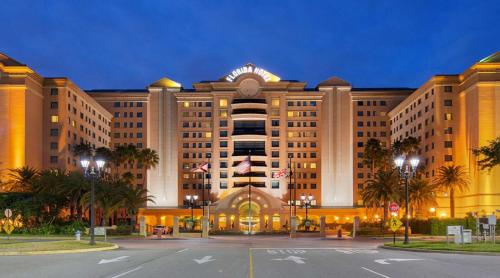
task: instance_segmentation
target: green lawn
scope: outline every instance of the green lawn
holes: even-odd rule
[[[42,251],[67,250],[84,249],[106,247],[114,246],[112,243],[102,242],[96,242],[96,245],[90,246],[87,241],[76,241],[72,240],[62,241],[45,241],[35,242],[31,241],[9,240],[0,240],[0,252],[19,252]]]
[[[405,245],[401,242],[396,243],[395,245],[392,243],[386,243],[385,246],[392,247],[407,248],[411,249],[434,250],[456,251],[479,252],[500,252],[500,243],[493,244],[491,243],[475,243],[462,245],[458,245],[452,242],[448,243],[441,241],[434,242],[428,241],[414,241],[409,244]]]

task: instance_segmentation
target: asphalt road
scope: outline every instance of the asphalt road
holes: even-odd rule
[[[128,278],[137,277],[197,277],[259,278],[270,277],[274,278],[317,277],[386,277],[500,277],[500,256],[416,253],[379,249],[375,248],[382,242],[374,240],[333,240],[311,239],[289,239],[285,237],[243,237],[230,236],[208,239],[168,240],[128,240],[116,241],[122,248],[112,251],[60,255],[0,256],[0,277],[69,277],[73,278],[86,277]]]

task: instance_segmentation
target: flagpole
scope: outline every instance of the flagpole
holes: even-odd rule
[[[291,233],[291,228],[292,210],[292,158],[293,157],[289,156],[289,184],[288,188],[289,192],[289,223],[290,231]]]
[[[297,183],[296,169],[296,165],[294,165],[294,169],[293,173],[294,177],[294,183],[293,185],[294,195],[293,199],[294,198],[293,202],[294,206],[294,216],[297,216],[296,211],[297,207],[296,206],[296,190],[297,186],[296,181]]]
[[[202,202],[202,216],[206,215],[205,214],[205,180],[204,182],[205,176],[205,172],[202,170],[202,200],[203,204]]]
[[[208,221],[210,224],[210,195],[211,183],[210,164],[210,158],[209,156],[207,168],[208,176],[208,183],[209,187],[207,188],[208,194],[207,193],[208,201],[208,207],[207,211]]]
[[[248,234],[250,237],[251,233],[251,151],[250,149],[248,154],[250,166],[249,167],[249,174],[248,172],[249,178],[249,190],[248,199],[249,203],[248,220]]]

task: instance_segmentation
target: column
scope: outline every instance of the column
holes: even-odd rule
[[[179,237],[179,218],[178,216],[174,216],[173,221],[173,234],[172,232],[173,237]]]
[[[320,216],[320,237],[325,237],[326,235],[326,220],[325,216]]]

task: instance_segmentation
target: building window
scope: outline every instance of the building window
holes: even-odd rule
[[[228,155],[226,151],[222,151],[224,152],[220,152],[220,157],[223,158],[227,158],[227,154]]]
[[[139,132],[139,134],[138,132],[136,137],[139,138],[143,138],[143,134]]]
[[[50,129],[50,136],[58,136],[59,134],[59,130],[57,129]]]
[[[279,157],[279,151],[272,151],[272,157]]]
[[[228,104],[228,100],[225,98],[221,98],[219,101],[219,106],[222,108],[226,108]]]
[[[114,102],[113,107],[120,107],[120,102]]]
[[[138,118],[142,118],[143,117],[143,113],[142,112],[138,112],[137,115]]]
[[[58,157],[56,156],[50,156],[50,163],[54,164],[57,163],[58,163]]]
[[[450,113],[445,113],[444,115],[444,119],[447,120],[452,120],[452,114]]]
[[[444,129],[444,134],[452,134],[452,127],[449,127],[447,128]]]
[[[57,150],[58,148],[58,143],[56,142],[51,142],[50,145],[50,149],[53,150]]]
[[[51,123],[58,123],[59,121],[59,117],[56,115],[52,115],[51,118]]]
[[[59,95],[58,94],[58,89],[56,88],[51,88],[50,93],[50,95],[55,96]]]
[[[227,178],[227,172],[220,172],[220,178]]]
[[[50,108],[53,109],[57,109],[58,107],[58,102],[51,102],[50,104]]]
[[[220,127],[227,127],[228,123],[227,120],[221,120],[220,123]]]
[[[228,146],[228,141],[220,141],[219,146],[220,144],[220,147],[224,148]]]
[[[274,168],[279,168],[279,161],[272,161],[271,163],[271,167]]]
[[[221,180],[220,185],[220,189],[227,189],[227,182],[222,182]]]
[[[444,100],[444,106],[452,106],[452,100],[448,99]]]
[[[220,168],[223,169],[227,168],[227,162],[225,161],[221,161],[220,164]]]
[[[447,92],[452,92],[452,86],[444,86],[444,91]]]
[[[311,189],[317,189],[317,185],[315,184],[311,184]]]
[[[447,148],[452,148],[452,143],[453,145],[452,141],[445,141],[444,143],[444,147]]]
[[[227,137],[228,132],[226,131],[220,131],[220,135],[218,136],[223,137]]]
[[[272,181],[271,184],[272,189],[279,189],[279,181]]]
[[[272,126],[279,126],[279,120],[272,120]]]
[[[280,105],[280,100],[277,98],[273,98],[272,101],[272,107],[279,107]]]
[[[445,154],[444,159],[446,162],[450,162],[453,161],[452,155],[446,155]]]
[[[272,141],[272,147],[279,147],[279,141]]]
[[[279,130],[272,130],[272,137],[279,137]]]

